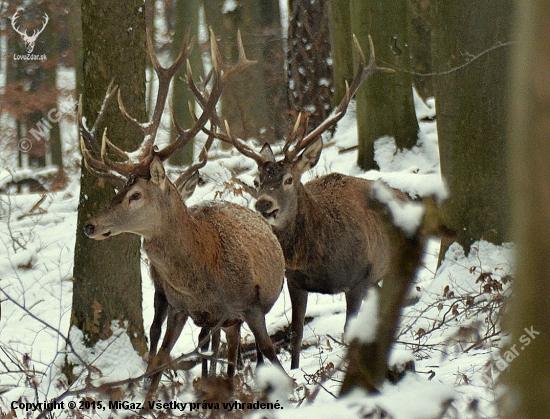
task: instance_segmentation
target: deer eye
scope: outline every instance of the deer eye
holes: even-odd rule
[[[139,200],[141,197],[141,193],[135,192],[137,193],[132,194],[130,198],[130,202],[131,201]]]
[[[255,188],[259,188],[260,185],[258,179],[254,179],[254,182],[253,183]]]
[[[289,177],[285,179],[283,183],[285,184],[283,185],[291,185],[293,182],[293,180],[292,176],[289,176]]]

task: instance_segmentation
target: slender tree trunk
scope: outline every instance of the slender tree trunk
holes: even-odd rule
[[[54,100],[45,107],[43,116],[46,117],[49,111],[54,108],[58,108],[57,93],[57,74],[60,58],[60,50],[59,39],[56,32],[57,26],[63,22],[55,21],[57,22],[49,22],[42,34],[46,48],[45,52],[50,60],[58,63],[58,65],[48,66],[45,70],[44,89],[55,92]],[[63,169],[63,159],[60,127],[58,122],[50,122],[51,126],[49,133],[49,151],[51,155],[51,161],[53,165],[57,166],[61,172]],[[51,16],[58,16],[53,10],[49,9],[47,13]]]
[[[288,65],[288,77],[290,82],[289,101],[293,111],[310,115],[309,126],[313,128],[320,124],[330,113],[332,109],[332,91],[333,82],[329,36],[328,17],[328,2],[324,0],[292,0],[289,4],[289,24],[287,61]]]
[[[98,340],[107,338],[111,333],[111,321],[128,326],[128,333],[135,349],[141,353],[147,351],[143,328],[140,265],[140,238],[134,235],[120,235],[101,242],[91,240],[83,235],[83,224],[106,204],[115,194],[112,186],[94,177],[83,167],[76,237],[74,275],[72,324],[83,331],[86,343],[92,345]],[[82,19],[84,54],[83,93],[83,112],[89,125],[94,122],[101,105],[108,84],[113,79],[121,90],[122,98],[128,111],[139,120],[145,120],[145,36],[143,2],[138,0],[116,3],[106,0],[82,0]],[[109,139],[123,149],[135,150],[141,142],[141,136],[127,124],[113,102],[108,110],[103,128],[108,127]]]
[[[507,392],[499,399],[500,417],[504,419],[550,419],[550,366],[548,362],[548,349],[550,345],[550,272],[548,268],[548,256],[550,252],[550,183],[550,117],[550,57],[548,53],[550,46],[550,2],[538,0],[514,1],[517,11],[513,51],[510,108],[508,123],[509,134],[508,157],[513,222],[512,226],[513,240],[518,243],[517,262],[517,279],[514,284],[514,293],[506,323],[512,334],[509,342],[518,346],[519,355],[509,363],[509,369],[502,374]]]
[[[350,10],[350,0],[328,0],[329,12],[329,23],[333,68],[333,84],[334,88],[333,101],[335,107],[344,97],[346,92],[346,80],[349,84],[353,78],[354,73],[353,62],[353,47],[351,23]]]
[[[177,1],[175,7],[175,21],[173,42],[172,49],[172,56],[175,59],[180,50],[186,33],[195,38],[195,46],[189,58],[189,60],[194,77],[197,81],[202,75],[202,63],[199,44],[198,43],[199,10],[202,0],[187,0],[185,1]],[[185,82],[186,72],[185,66],[182,66],[174,79],[172,87],[172,108],[177,121],[184,127],[193,126],[194,120],[190,110],[195,111],[195,98]],[[174,154],[170,159],[170,164],[183,165],[190,164],[193,159],[193,153],[194,141],[190,141],[185,147]],[[173,140],[176,133],[172,133]]]
[[[431,36],[432,32],[431,27],[430,13],[431,1],[427,0],[408,0],[409,20],[409,42],[411,53],[411,65],[410,70],[417,74],[412,75],[414,85],[423,98],[434,96],[433,77],[425,75],[432,73],[433,69],[432,63]]]
[[[444,2],[432,2],[433,22],[433,56],[437,61],[435,67],[440,74],[435,80],[438,131],[442,173],[450,188],[450,198],[445,202],[444,209],[447,225],[457,233],[457,241],[467,250],[474,241],[483,238],[498,243],[508,240],[509,202],[506,182],[507,168],[505,164],[506,111],[509,47],[499,48],[471,62],[472,57],[499,43],[505,43],[510,40],[512,1],[488,0],[482,3],[472,0],[468,3]],[[447,73],[442,73],[465,64],[469,65]]]

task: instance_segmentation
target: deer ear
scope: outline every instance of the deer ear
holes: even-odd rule
[[[166,182],[165,170],[161,161],[156,155],[150,165],[150,169],[151,181],[155,184],[160,186],[164,190]]]
[[[273,162],[275,162],[275,156],[269,144],[267,143],[265,143],[262,148],[260,152],[260,155],[265,159],[268,161]]]
[[[300,174],[312,168],[318,163],[321,153],[323,146],[323,142],[321,137],[320,137],[308,145],[295,161],[294,165],[298,170]]]
[[[199,180],[200,176],[198,171],[195,171],[192,175],[188,176],[183,179],[178,179],[175,184],[178,190],[184,201],[184,202],[191,197],[194,192]]]

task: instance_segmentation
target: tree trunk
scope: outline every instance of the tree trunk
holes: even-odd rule
[[[332,68],[330,64],[331,52],[329,38],[328,15],[328,2],[324,0],[290,0],[289,5],[289,24],[287,62],[288,62],[289,100],[292,111],[309,115],[309,127],[314,128],[322,122],[330,113],[332,109],[332,89],[333,83]]]
[[[56,93],[52,102],[45,106],[43,116],[47,117],[49,111],[54,108],[58,109],[57,92],[57,74],[60,58],[60,44],[57,31],[57,25],[65,23],[58,20],[61,17],[49,8],[48,12],[49,16],[55,16],[56,21],[48,24],[42,34],[46,48],[45,52],[49,61],[55,61],[57,65],[51,65],[44,69],[45,76],[43,89],[51,91]],[[59,122],[50,121],[51,125],[49,132],[49,150],[51,157],[51,163],[56,166],[62,171],[63,169],[63,160],[61,134]],[[66,20],[65,15],[62,19]]]
[[[197,80],[202,76],[202,62],[198,42],[199,10],[201,4],[201,0],[187,0],[185,1],[177,1],[175,7],[175,18],[174,33],[172,49],[172,57],[174,60],[179,53],[186,33],[189,32],[189,36],[195,38],[195,46],[189,58],[190,63],[194,78]],[[185,82],[186,74],[186,67],[182,66],[174,78],[172,88],[172,108],[177,121],[184,127],[192,126],[194,121],[189,109],[195,110],[195,98]],[[181,166],[191,164],[193,157],[194,141],[190,141],[187,145],[173,155],[170,159],[170,163]],[[172,140],[174,140],[176,134],[172,131]]]
[[[548,349],[550,345],[550,306],[547,299],[550,294],[550,272],[548,268],[548,256],[550,252],[550,208],[548,200],[550,193],[550,164],[550,89],[550,56],[548,52],[550,45],[550,2],[537,0],[525,1],[517,0],[515,4],[517,12],[515,26],[512,67],[510,109],[508,124],[509,133],[508,158],[513,222],[512,227],[513,239],[518,244],[517,261],[517,279],[514,284],[514,293],[506,323],[512,334],[510,343],[522,348],[504,373],[506,393],[499,399],[500,417],[504,419],[550,419],[550,405],[548,401],[550,393],[550,366],[548,362]]]
[[[92,176],[83,165],[76,237],[74,275],[72,324],[83,331],[86,344],[92,345],[100,339],[104,339],[111,335],[111,322],[115,321],[124,326],[127,321],[128,333],[136,350],[140,353],[147,351],[143,328],[140,265],[140,238],[134,235],[121,235],[99,242],[87,238],[83,233],[83,224],[107,204],[114,194],[112,186]],[[89,125],[94,123],[109,83],[113,78],[120,89],[126,109],[139,120],[145,120],[145,36],[143,2],[138,0],[116,3],[105,0],[82,0],[82,20],[84,53],[83,92],[83,112]],[[116,103],[111,103],[105,118],[104,127],[108,127],[110,140],[124,150],[135,150],[141,142],[141,136],[127,124],[117,108]]]
[[[424,0],[408,0],[409,16],[409,43],[411,51],[411,65],[410,70],[417,74],[413,74],[413,83],[421,97],[425,98],[434,96],[433,80],[433,76],[427,76],[433,72],[431,48],[431,27],[430,12],[431,2]]]
[[[353,62],[353,47],[350,12],[350,0],[329,0],[329,22],[333,69],[333,84],[334,88],[333,99],[333,105],[336,106],[344,97],[346,93],[346,80],[349,84],[353,78],[354,73]]]
[[[505,43],[510,40],[511,1],[489,0],[482,3],[472,0],[468,4],[452,2],[432,2],[433,22],[433,56],[437,61],[434,66],[440,74],[435,79],[438,133],[442,172],[450,189],[450,198],[443,204],[447,225],[457,233],[457,241],[467,250],[474,241],[483,238],[498,244],[508,239],[508,193],[506,185],[505,145],[506,131],[506,91],[507,85],[509,48],[499,48],[475,60],[471,58],[499,42]],[[453,71],[448,71],[462,65],[466,65]]]
[[[351,19],[353,31],[366,54],[368,50],[368,34],[372,36],[376,50],[377,62],[386,67],[397,69],[396,74],[376,73],[361,86],[356,95],[359,145],[358,164],[365,170],[375,168],[373,144],[379,138],[385,136],[393,136],[399,148],[410,148],[415,145],[418,133],[418,124],[415,113],[412,89],[412,77],[409,72],[399,71],[400,68],[410,69],[410,50],[408,36],[408,16],[406,0],[392,0],[381,2],[377,1],[351,0]]]

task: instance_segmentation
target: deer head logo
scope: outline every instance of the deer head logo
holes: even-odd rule
[[[40,34],[45,28],[49,20],[48,16],[45,12],[43,19],[43,24],[41,29],[37,29],[33,30],[33,34],[29,36],[26,29],[23,33],[16,25],[16,21],[19,17],[18,15],[20,11],[18,11],[13,15],[11,24],[14,30],[19,34],[20,34],[25,44],[26,50],[29,54],[33,52],[36,40]]]

